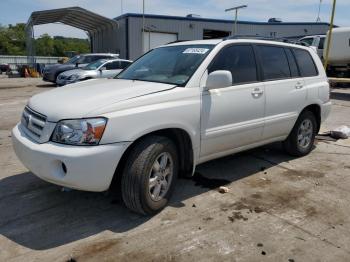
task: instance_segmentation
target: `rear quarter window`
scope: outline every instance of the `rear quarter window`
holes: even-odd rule
[[[271,46],[258,46],[261,59],[261,62],[264,80],[274,80],[290,78],[291,74],[289,65],[287,57],[283,47]]]
[[[309,77],[316,76],[318,75],[318,71],[316,67],[315,63],[312,57],[308,51],[300,49],[294,49],[295,58],[296,58],[299,69],[302,77]]]

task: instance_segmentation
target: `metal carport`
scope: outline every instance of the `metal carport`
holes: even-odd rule
[[[32,59],[35,54],[35,46],[33,45],[34,31],[33,26],[51,23],[60,23],[74,27],[85,31],[89,36],[91,44],[91,52],[104,52],[119,53],[120,51],[116,49],[116,45],[118,26],[118,22],[114,20],[107,18],[87,10],[80,7],[67,7],[69,8],[64,8],[48,10],[38,11],[32,13],[26,25],[27,49],[27,56]]]

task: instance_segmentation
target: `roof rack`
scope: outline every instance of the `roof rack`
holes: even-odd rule
[[[225,42],[225,40],[242,39],[250,39],[261,40],[274,41],[279,42],[288,43],[305,46],[309,46],[309,45],[303,42],[297,41],[299,40],[294,40],[286,38],[279,38],[271,37],[256,35],[237,35],[233,36],[229,36],[223,39]]]

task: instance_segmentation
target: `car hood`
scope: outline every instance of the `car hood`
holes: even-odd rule
[[[53,72],[54,71],[63,71],[71,69],[73,69],[77,66],[73,64],[53,64],[55,65],[46,66],[45,69],[47,71]]]
[[[120,79],[98,79],[78,83],[55,89],[42,93],[36,95],[31,98],[28,103],[29,107],[37,112],[47,116],[48,121],[56,122],[62,119],[66,119],[90,117],[94,117],[94,111],[105,106],[134,98],[164,91],[172,89],[177,86],[168,84]]]

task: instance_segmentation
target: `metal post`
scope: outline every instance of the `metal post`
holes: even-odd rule
[[[234,33],[236,36],[237,32],[237,25],[238,13],[238,9],[236,9],[235,12],[235,22]]]
[[[322,2],[322,0],[320,0],[319,6],[318,9],[318,13],[317,17],[316,22],[321,22],[320,14]]]
[[[242,5],[240,6],[239,6],[227,9],[224,11],[226,12],[235,10],[235,19],[233,28],[231,33],[232,35],[237,34],[237,30],[238,18],[238,9],[240,9],[248,7],[247,5]]]
[[[145,48],[144,43],[144,39],[145,23],[145,0],[143,0],[143,8],[142,23],[142,54],[143,54],[145,50],[144,50]]]
[[[325,58],[324,64],[324,68],[327,69],[329,57],[329,53],[331,45],[332,34],[334,22],[335,13],[336,5],[336,0],[333,0],[332,14],[331,15],[330,28],[328,34],[327,44]]]

